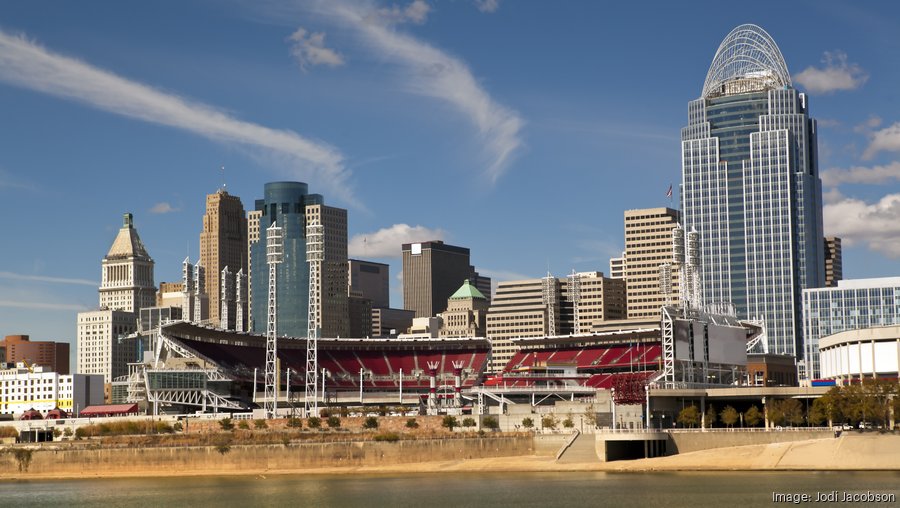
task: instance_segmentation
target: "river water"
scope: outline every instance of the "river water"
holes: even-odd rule
[[[813,501],[821,493],[865,493],[892,494],[900,501],[900,472],[819,472],[635,473],[464,473],[396,475],[296,475],[126,479],[108,479],[0,482],[0,506],[131,507],[171,506],[176,507],[208,506],[229,507],[267,506],[328,507],[494,507],[541,508],[571,506],[582,508],[598,506],[681,507],[732,506],[742,508],[788,505],[792,502],[773,503],[773,491],[794,496],[808,493]],[[821,506],[900,506],[897,502],[877,503],[811,502],[799,504]]]

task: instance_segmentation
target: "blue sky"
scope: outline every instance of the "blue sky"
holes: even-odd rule
[[[0,7],[0,208],[5,239],[0,254],[0,334],[26,333],[36,340],[74,340],[76,311],[96,307],[100,262],[129,210],[156,265],[156,282],[178,280],[183,257],[196,258],[205,196],[221,185],[223,165],[228,189],[251,209],[265,182],[286,179],[306,181],[332,205],[348,208],[352,255],[392,263],[392,304],[400,306],[399,243],[437,238],[471,248],[473,264],[496,280],[587,270],[608,271],[608,259],[623,250],[623,210],[668,205],[664,192],[680,179],[679,130],[686,122],[688,101],[699,96],[706,72],[720,40],[739,23],[756,23],[769,32],[780,47],[798,88],[809,92],[811,114],[820,121],[820,154],[826,201],[826,233],[845,237],[844,268],[846,278],[894,276],[900,251],[900,110],[896,93],[900,79],[900,9],[888,3],[760,2],[751,10],[722,10],[723,3],[475,1],[348,1],[38,2],[4,2]]]

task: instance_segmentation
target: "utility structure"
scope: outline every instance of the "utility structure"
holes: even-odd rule
[[[573,307],[573,333],[577,335],[582,333],[580,319],[580,313],[579,309],[581,300],[581,274],[576,273],[574,269],[568,278],[567,285],[568,295]]]
[[[317,390],[318,384],[317,341],[319,334],[321,318],[321,273],[324,256],[324,227],[320,221],[319,216],[307,215],[306,236],[306,251],[309,270],[308,324],[305,387],[305,409],[307,417],[312,414],[318,417],[318,401]]]
[[[544,306],[546,306],[547,318],[547,335],[552,336],[557,335],[558,331],[557,322],[557,318],[560,309],[559,292],[555,279],[548,270],[547,276],[541,279],[542,287],[542,301]]]
[[[269,279],[268,290],[267,327],[265,385],[264,399],[266,418],[276,418],[278,380],[276,372],[277,352],[277,265],[283,261],[283,244],[282,229],[274,222],[266,231],[266,248]]]

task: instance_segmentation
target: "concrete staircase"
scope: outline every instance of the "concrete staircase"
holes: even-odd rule
[[[560,457],[556,458],[558,463],[598,463],[599,459],[596,452],[595,441],[595,434],[582,434],[578,435],[575,439],[565,450]]]

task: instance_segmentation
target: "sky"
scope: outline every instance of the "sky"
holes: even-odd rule
[[[0,3],[0,217],[4,239],[0,251],[0,334],[30,334],[33,340],[75,340],[77,311],[97,308],[100,264],[128,211],[155,264],[156,282],[180,280],[181,260],[197,257],[206,196],[224,185],[251,210],[267,181],[302,180],[331,205],[349,209],[350,256],[391,263],[392,306],[401,307],[400,243],[438,239],[470,249],[476,269],[498,281],[583,271],[608,271],[608,261],[624,249],[623,212],[629,209],[676,205],[665,194],[681,180],[679,131],[687,122],[687,102],[700,96],[706,72],[720,42],[737,24],[754,23],[765,29],[780,47],[797,88],[808,93],[811,115],[818,120],[826,234],[844,238],[844,278],[897,276],[900,253],[900,65],[900,6],[885,2],[756,2],[751,9],[722,9],[722,2],[625,2],[497,0],[309,1],[198,0],[147,2],[12,1]]]

